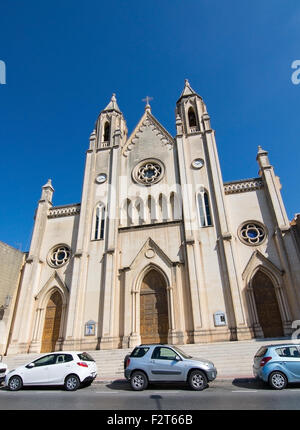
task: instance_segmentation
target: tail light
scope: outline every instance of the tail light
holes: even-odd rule
[[[262,368],[266,363],[272,359],[272,357],[265,357],[261,360],[260,365]]]
[[[88,367],[88,365],[84,362],[78,362],[77,364],[82,367]]]
[[[129,366],[130,362],[130,358],[127,358],[126,363],[126,368]]]

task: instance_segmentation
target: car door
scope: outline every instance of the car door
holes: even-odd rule
[[[184,362],[175,351],[171,348],[164,346],[157,346],[154,350],[150,360],[150,372],[152,381],[179,381],[183,380],[184,368]]]
[[[49,366],[54,362],[55,358],[54,354],[49,354],[38,359],[26,366],[22,375],[22,377],[24,384],[33,385],[47,385],[49,378]]]
[[[280,357],[281,355],[283,361],[282,362],[283,366],[287,369],[288,373],[289,380],[293,382],[300,382],[300,355],[299,348],[295,345],[291,346],[290,346],[283,348],[280,349]]]
[[[48,372],[49,384],[53,385],[58,384],[63,384],[65,378],[70,371],[73,358],[71,354],[66,354],[58,353],[60,354],[55,354],[55,358],[54,363],[48,366]]]

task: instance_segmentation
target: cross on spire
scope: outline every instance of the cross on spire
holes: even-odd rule
[[[145,109],[150,109],[150,106],[149,101],[154,99],[153,98],[153,97],[146,96],[146,97],[141,100],[147,103],[146,104]]]

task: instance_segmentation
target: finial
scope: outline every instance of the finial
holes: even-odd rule
[[[48,182],[43,186],[46,187],[48,186],[52,187],[52,180],[50,179],[48,179]]]
[[[153,97],[146,96],[143,100],[142,98],[142,101],[146,102],[145,110],[147,110],[151,111],[151,107],[149,103],[150,100],[153,100]]]

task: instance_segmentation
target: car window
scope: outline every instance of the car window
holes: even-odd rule
[[[69,362],[73,360],[73,359],[72,355],[68,354],[58,354],[56,357],[56,364]]]
[[[92,362],[96,361],[86,352],[82,352],[84,353],[79,353],[78,356],[81,360],[88,361],[94,361]]]
[[[171,360],[175,360],[175,358],[177,354],[172,349],[165,347],[156,347],[152,355],[152,358],[155,359]]]
[[[140,358],[144,356],[149,350],[151,348],[147,347],[139,347],[135,348],[131,354],[131,357],[135,357]]]
[[[290,358],[296,357],[300,358],[300,354],[298,348],[295,346],[288,346],[290,347],[286,347],[276,348],[275,350],[277,354],[281,357],[292,357]]]
[[[260,357],[264,356],[267,351],[267,348],[265,347],[261,347],[257,352],[255,355],[255,357]]]
[[[36,367],[44,366],[48,365],[51,365],[56,363],[56,355],[52,354],[51,354],[38,359],[34,361],[35,368]]]

